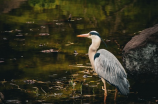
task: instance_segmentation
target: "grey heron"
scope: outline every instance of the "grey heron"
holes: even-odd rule
[[[129,91],[130,84],[129,83],[127,79],[127,74],[123,67],[116,57],[110,52],[108,50],[102,49],[98,49],[102,40],[102,39],[97,31],[90,31],[89,33],[85,34],[77,35],[77,37],[86,37],[92,39],[92,43],[89,47],[88,54],[90,62],[94,71],[100,76],[102,81],[104,85],[104,101],[106,101],[107,93],[106,86],[106,82],[110,83],[110,84],[115,86],[116,87],[115,92],[114,100],[116,100],[116,96],[118,92],[118,90],[121,94],[126,95],[128,95]]]

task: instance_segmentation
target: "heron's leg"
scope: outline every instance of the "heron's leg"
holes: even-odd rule
[[[104,90],[104,103],[106,101],[107,93],[106,86],[106,82],[102,77],[101,79],[104,85],[104,89],[102,85],[102,89]]]
[[[115,92],[114,99],[116,101],[117,94],[118,92],[117,88],[115,88]]]

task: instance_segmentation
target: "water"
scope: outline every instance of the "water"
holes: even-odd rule
[[[89,32],[89,31],[94,30],[98,31],[108,46],[108,50],[111,51],[122,63],[121,52],[124,46],[134,35],[139,33],[141,30],[152,26],[158,22],[157,14],[158,6],[157,8],[158,1],[154,0],[113,0],[78,0],[74,1],[70,0],[45,0],[47,1],[39,0],[1,0],[0,3],[0,73],[0,92],[2,92],[5,98],[5,102],[9,104],[17,103],[26,104],[38,103],[43,104],[96,104],[103,104],[104,100],[104,93],[102,89],[103,84],[98,76],[93,74],[90,68],[89,60],[87,54],[88,48],[91,43],[91,40],[83,38],[77,38],[76,35]],[[139,104],[146,103],[156,103],[158,99],[156,94],[152,94],[143,96],[142,94],[137,92],[137,89],[141,89],[142,85],[135,86],[135,82],[129,77],[130,84],[131,84],[130,93],[128,97],[119,94],[116,102],[113,101],[114,93],[114,87],[107,84],[108,94],[107,103],[116,103],[120,104],[124,103],[135,103]],[[99,48],[106,48],[103,43]]]

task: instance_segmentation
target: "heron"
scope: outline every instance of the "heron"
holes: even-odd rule
[[[105,49],[98,49],[102,40],[105,43],[102,38],[101,38],[99,33],[96,31],[90,31],[90,32],[85,34],[77,35],[77,37],[86,37],[91,39],[92,40],[92,44],[89,47],[88,54],[90,62],[92,66],[94,72],[96,72],[101,79],[104,85],[104,87],[102,86],[103,91],[104,89],[104,102],[106,101],[107,93],[106,86],[106,82],[107,82],[112,85],[115,86],[115,91],[114,100],[116,100],[116,98],[118,91],[122,94],[124,95],[128,95],[129,93],[129,89],[130,85],[128,80],[127,79],[127,74],[125,70],[121,64],[118,60],[112,53]]]

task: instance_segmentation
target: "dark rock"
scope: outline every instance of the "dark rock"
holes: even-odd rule
[[[141,74],[150,75],[152,74],[157,75],[158,73],[158,24],[150,28],[148,28],[144,30],[139,34],[133,37],[125,46],[123,50],[123,61],[125,69],[131,74],[134,75],[143,75]]]

